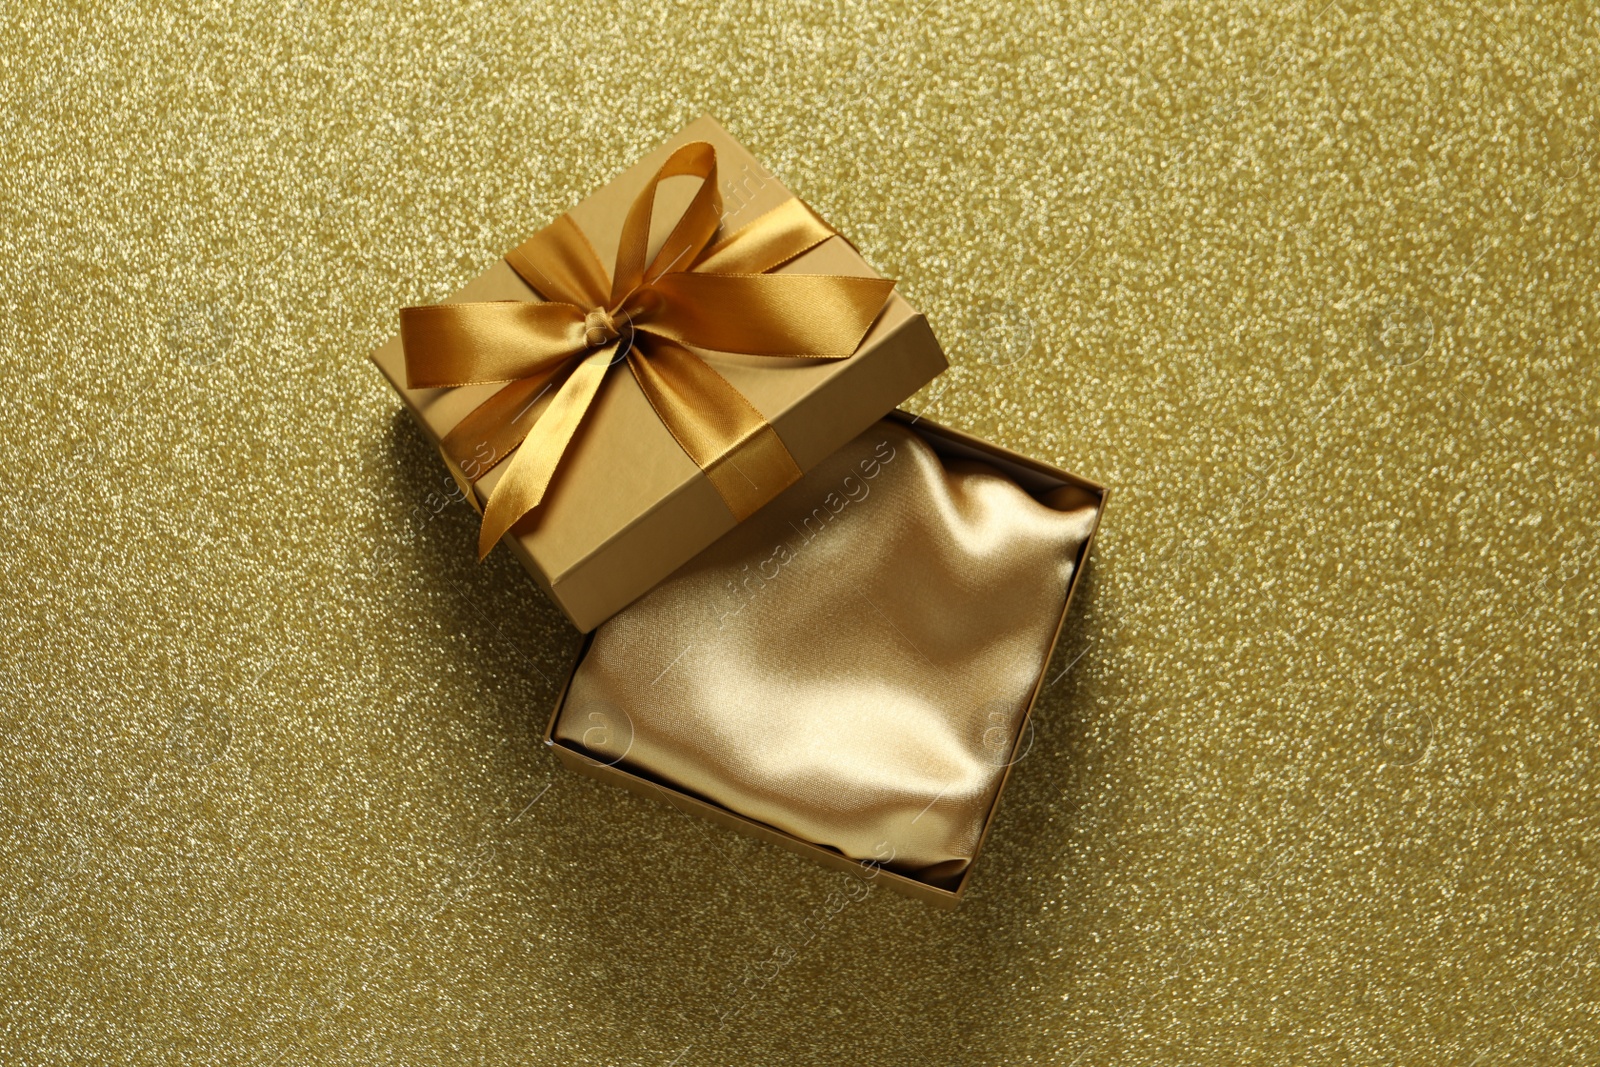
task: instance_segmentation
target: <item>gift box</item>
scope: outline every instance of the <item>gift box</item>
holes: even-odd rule
[[[502,539],[575,626],[585,633],[640,596],[939,374],[948,363],[926,321],[838,235],[712,120],[702,117],[437,306],[402,311],[402,331],[371,355],[485,520],[480,554]]]
[[[566,765],[946,908],[961,901],[1023,739],[1106,500],[1104,487],[895,408],[947,365],[927,322],[837,234],[710,119],[701,119],[517,248],[442,304],[402,311],[401,333],[372,355],[484,520],[480,555],[502,539],[585,636],[546,729],[545,742]],[[752,538],[790,539],[794,541],[751,554]]]
[[[544,742],[565,766],[947,909],[958,906],[1012,769],[1028,752],[1028,725],[1106,503],[1104,486],[899,410],[833,458],[584,641],[546,727]],[[1047,512],[1073,522],[1053,574],[1067,574],[1064,590],[1026,556],[1008,561],[1010,586],[991,588],[993,570],[951,552],[949,542],[965,538],[980,556],[1006,556],[1011,530],[1027,533]],[[908,439],[921,442],[958,485],[930,504],[881,494],[891,466]],[[902,571],[887,590],[856,588],[856,574],[832,575],[857,550],[881,553],[862,563],[869,580],[885,560]],[[1035,584],[1043,591],[1030,604],[1019,591]],[[707,684],[704,671],[732,676]],[[615,674],[637,676],[618,690]]]

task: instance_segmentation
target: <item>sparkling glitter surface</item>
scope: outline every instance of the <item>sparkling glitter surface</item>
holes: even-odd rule
[[[323,5],[103,3],[80,11],[14,3],[0,26],[0,418],[0,663],[0,1058],[9,1063],[406,1064],[1590,1063],[1600,1059],[1600,742],[1590,714],[1597,677],[1597,125],[1600,30],[1592,3],[1306,3],[637,3],[618,10],[511,3]],[[535,743],[576,639],[505,552],[474,564],[475,515],[447,501],[444,471],[364,356],[395,329],[398,305],[436,300],[691,118],[712,112],[901,284],[945,340],[955,366],[910,406],[1115,487],[1106,522],[1020,763],[963,909],[951,916],[877,889],[856,900],[847,877],[562,770]]]

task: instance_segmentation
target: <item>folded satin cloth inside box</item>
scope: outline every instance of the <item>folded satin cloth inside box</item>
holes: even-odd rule
[[[1105,503],[1104,488],[945,428],[895,413],[817,465],[799,482],[599,628],[585,644],[545,738],[569,767],[695,808],[709,817],[844,868],[863,865],[901,891],[951,906],[960,898],[1010,768]]]

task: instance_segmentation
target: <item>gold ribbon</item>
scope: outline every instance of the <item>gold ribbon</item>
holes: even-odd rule
[[[688,347],[754,355],[836,359],[851,356],[888,299],[893,281],[875,278],[767,273],[833,236],[835,231],[794,198],[714,244],[722,213],[714,147],[697,141],[675,150],[637,197],[624,223],[614,273],[609,277],[581,229],[565,214],[504,257],[509,265],[543,300],[443,304],[402,309],[401,328],[409,388],[437,388],[479,383],[508,383],[466,416],[441,442],[453,470],[473,483],[508,456],[513,457],[485,506],[479,544],[480,559],[521,518],[538,505],[610,368],[624,360],[657,415],[741,522],[801,475],[776,431],[747,399]],[[679,174],[701,178],[700,188],[653,259],[646,261],[652,214],[659,181]]]

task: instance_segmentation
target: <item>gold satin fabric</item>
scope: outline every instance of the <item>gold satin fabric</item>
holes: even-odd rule
[[[1020,720],[1048,651],[1079,550],[1091,532],[1096,508],[1070,489],[1062,510],[1043,505],[986,463],[945,464],[920,436],[898,423],[882,422],[829,458],[773,502],[600,629],[574,678],[555,736],[601,759],[668,782],[803,839],[942,884],[958,878],[973,856],[1005,766],[1011,761]]]

